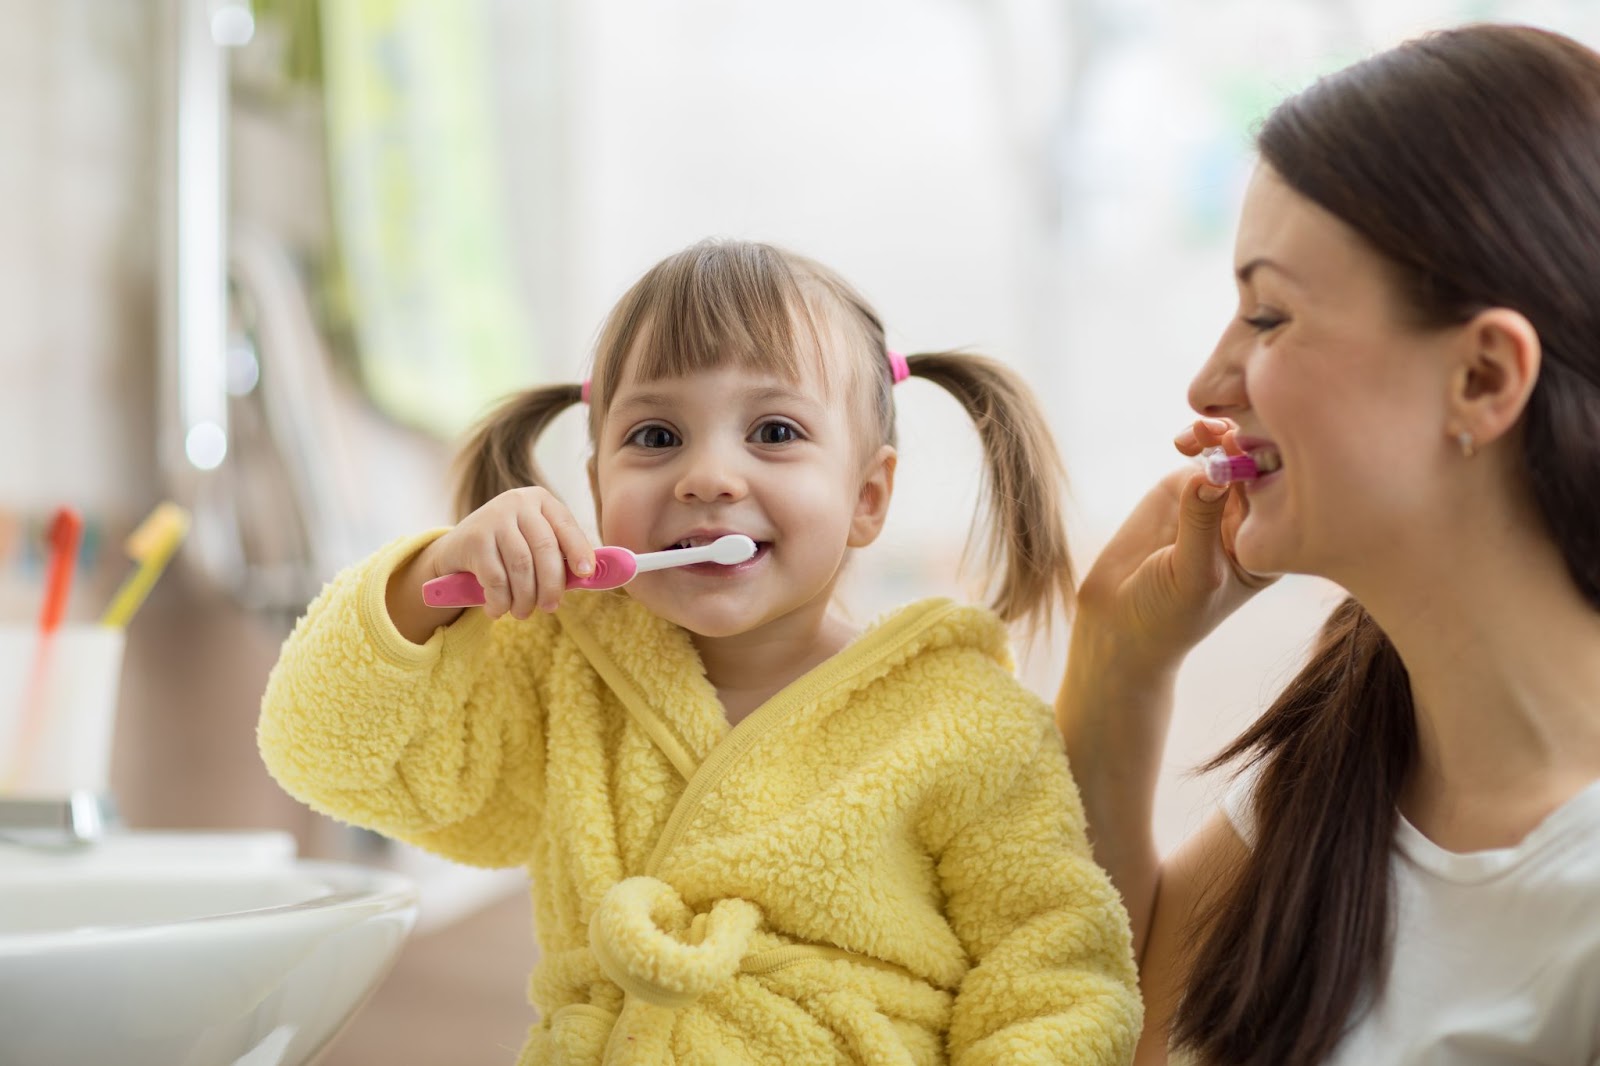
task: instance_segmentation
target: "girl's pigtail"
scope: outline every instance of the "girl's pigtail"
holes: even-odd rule
[[[464,517],[501,493],[510,489],[545,484],[545,480],[533,457],[534,446],[545,429],[562,411],[583,402],[582,387],[574,384],[541,386],[515,394],[495,408],[476,428],[460,454],[455,504],[458,518]]]
[[[1062,513],[1065,478],[1063,466],[1044,415],[1032,391],[1018,374],[996,360],[968,353],[944,352],[913,355],[906,359],[910,374],[936,383],[957,399],[976,426],[986,459],[989,528],[983,540],[982,560],[988,572],[999,574],[990,607],[1006,622],[1022,620],[1031,629],[1047,628],[1056,608],[1069,609],[1076,588]],[[980,530],[980,519],[975,515],[973,532]]]

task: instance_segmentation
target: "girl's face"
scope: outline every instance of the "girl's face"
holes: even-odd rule
[[[1445,511],[1442,474],[1449,459],[1449,348],[1458,331],[1411,325],[1394,291],[1389,265],[1348,226],[1292,189],[1264,163],[1249,184],[1239,225],[1235,258],[1240,308],[1190,387],[1190,404],[1203,415],[1235,420],[1244,450],[1276,449],[1282,468],[1243,486],[1249,508],[1235,544],[1240,563],[1253,571],[1318,573],[1348,586],[1382,560],[1403,558],[1406,545],[1425,549]]]
[[[705,564],[641,574],[625,588],[655,613],[705,638],[748,634],[776,624],[816,624],[826,612],[847,548],[870,544],[881,528],[892,488],[894,449],[862,447],[856,409],[838,379],[827,389],[810,366],[799,381],[732,365],[683,377],[641,382],[625,371],[598,430],[592,472],[603,542],[643,553],[705,543],[727,533],[745,533],[759,548],[752,560],[735,566]],[[849,380],[841,367],[835,378]]]

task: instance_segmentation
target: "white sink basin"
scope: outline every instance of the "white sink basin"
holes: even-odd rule
[[[375,868],[294,860],[292,838],[279,833],[201,834],[131,833],[73,852],[51,854],[0,845],[0,1062],[12,1066],[79,1066],[113,1062],[123,1066],[300,1066],[311,1061],[383,978],[416,918],[416,900],[408,879]]]

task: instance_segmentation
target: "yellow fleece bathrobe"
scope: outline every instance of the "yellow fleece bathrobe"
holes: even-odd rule
[[[1013,678],[1004,628],[988,611],[927,600],[895,612],[730,729],[688,634],[620,593],[570,593],[556,614],[492,621],[473,609],[417,647],[400,636],[385,611],[386,580],[427,538],[412,538],[339,575],[296,626],[267,685],[258,736],[265,763],[286,790],[318,810],[469,864],[528,867],[541,953],[529,993],[540,1014],[519,1063],[620,1065],[669,1063],[1114,1064],[1129,1062],[1142,1019],[1125,910],[1086,846],[1082,809],[1047,708]]]

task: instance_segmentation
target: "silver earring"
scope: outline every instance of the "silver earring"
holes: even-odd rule
[[[1457,442],[1460,448],[1462,456],[1467,459],[1471,459],[1475,454],[1475,441],[1471,431],[1463,430],[1457,434]]]

